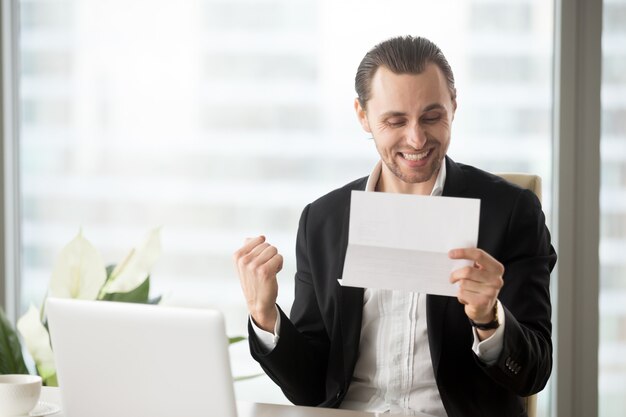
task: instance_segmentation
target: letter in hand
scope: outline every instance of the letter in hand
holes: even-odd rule
[[[267,243],[264,235],[259,237],[246,239],[244,245],[234,253],[233,258],[235,262],[243,292],[246,299],[248,310],[253,320],[261,329],[273,333],[277,315],[275,306],[278,292],[278,287],[276,275],[283,267],[283,257],[278,252],[277,248]]]
[[[494,320],[494,307],[503,284],[504,266],[485,251],[476,248],[453,249],[449,253],[450,259],[464,259],[473,261],[473,265],[464,267],[454,271],[451,275],[450,282],[459,284],[458,298],[459,302],[465,305],[465,314],[476,323],[488,323]],[[481,340],[488,339],[496,330],[477,330]]]

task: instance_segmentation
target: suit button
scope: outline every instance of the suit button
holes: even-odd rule
[[[336,397],[338,399],[339,399],[342,393],[342,390],[341,390],[337,392]]]

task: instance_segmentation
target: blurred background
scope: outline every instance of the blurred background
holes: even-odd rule
[[[19,4],[21,229],[22,235],[21,310],[43,301],[55,257],[80,229],[110,263],[118,262],[155,227],[162,226],[163,254],[152,274],[152,294],[163,294],[167,304],[220,308],[226,315],[229,335],[245,334],[247,315],[231,256],[247,236],[263,234],[284,253],[285,267],[279,277],[279,304],[288,311],[293,298],[294,244],[299,214],[306,204],[335,188],[369,173],[378,159],[374,144],[359,127],[353,109],[355,71],[363,55],[378,42],[395,35],[422,35],[439,44],[457,76],[458,104],[449,154],[453,159],[494,172],[515,171],[540,174],[543,179],[544,210],[552,227],[552,146],[554,30],[554,3],[546,0],[335,1],[325,0],[20,0]],[[600,417],[621,416],[626,406],[624,383],[626,379],[626,44],[626,0],[605,0],[603,37],[600,345],[599,366]],[[236,383],[238,400],[287,402],[267,377]],[[235,375],[259,372],[244,343],[231,348]],[[549,415],[549,394],[540,396],[540,415]]]

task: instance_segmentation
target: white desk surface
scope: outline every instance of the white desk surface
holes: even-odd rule
[[[378,415],[370,413],[357,411],[296,406],[245,402],[239,401],[237,403],[238,417],[370,417]],[[41,400],[61,406],[61,397],[59,388],[42,387]],[[50,417],[65,417],[62,410],[61,412],[53,415]],[[402,416],[394,415],[398,417]]]

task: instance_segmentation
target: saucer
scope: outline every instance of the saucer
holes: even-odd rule
[[[39,401],[35,407],[28,415],[28,417],[42,417],[50,415],[55,414],[61,411],[60,407],[56,404],[43,401]]]

